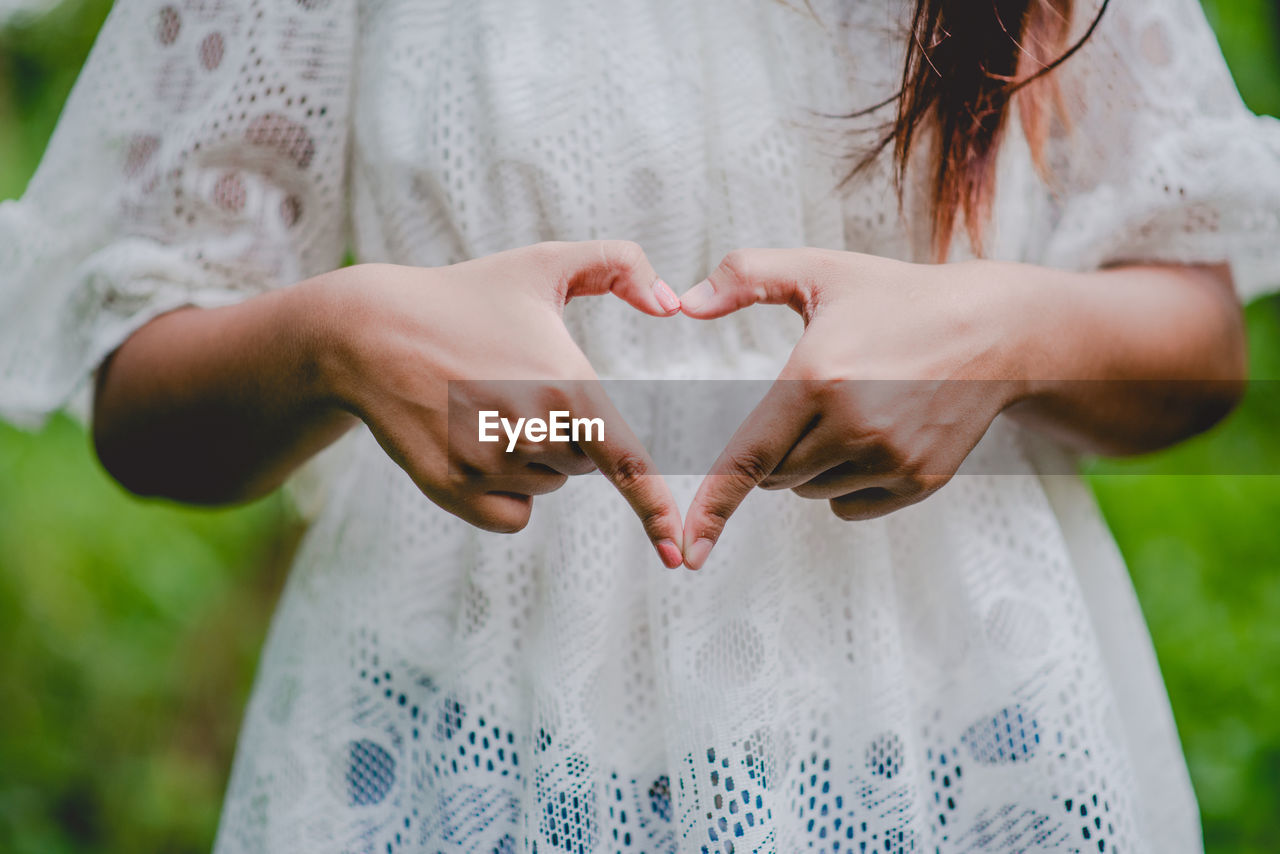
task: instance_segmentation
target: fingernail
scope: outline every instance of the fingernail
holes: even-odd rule
[[[682,564],[683,559],[678,546],[671,539],[665,539],[660,541],[656,544],[656,548],[663,563],[668,569],[673,569],[678,567]]]
[[[709,554],[714,544],[712,540],[705,538],[699,538],[692,545],[685,556],[685,562],[691,569],[696,570],[701,568]]]
[[[714,288],[708,280],[702,280],[679,298],[679,302],[684,309],[696,311],[705,306],[714,295]]]
[[[664,310],[669,313],[673,313],[679,311],[682,303],[669,286],[661,279],[657,279],[653,285],[653,289],[656,299]]]

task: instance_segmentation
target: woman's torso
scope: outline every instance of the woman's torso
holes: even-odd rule
[[[999,421],[966,473],[924,504],[871,524],[840,523],[822,503],[755,493],[734,518],[712,564],[699,573],[664,572],[624,503],[600,477],[577,478],[557,494],[538,499],[530,528],[511,538],[479,533],[430,504],[365,433],[354,434],[324,510],[307,537],[276,619],[243,733],[218,850],[287,850],[790,851],[1197,850],[1194,807],[1131,589],[1087,495],[1076,486],[1046,490],[1025,436]],[[884,166],[840,192],[857,142],[841,115],[891,96],[900,73],[906,5],[898,0],[848,3],[714,2],[369,2],[361,5],[350,188],[358,259],[435,266],[544,239],[635,239],[676,290],[702,277],[730,249],[745,246],[822,246],[920,259],[923,241],[909,188],[902,214]],[[652,379],[770,378],[801,332],[785,309],[754,309],[711,323],[645,318],[614,299],[586,299],[569,306],[569,328],[603,377]],[[1097,596],[1119,597],[1124,646],[1140,645],[1132,691],[1117,698],[1114,643],[1103,646],[1090,616]],[[655,405],[633,426],[644,441],[661,442],[698,427],[697,414]],[[695,471],[670,478],[683,507],[698,484]],[[1017,224],[1001,231],[1006,255],[1019,247]],[[1156,736],[1135,740],[1136,718]]]

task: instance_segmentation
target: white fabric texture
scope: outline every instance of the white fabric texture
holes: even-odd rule
[[[999,420],[958,477],[925,503],[871,523],[841,523],[820,503],[763,491],[748,498],[702,572],[663,571],[622,499],[597,475],[538,499],[530,528],[512,537],[480,533],[427,502],[363,429],[346,438],[274,620],[242,732],[215,850],[219,852],[734,852],[1201,851],[1198,814],[1151,645],[1125,570],[1091,499],[1052,445]],[[347,235],[358,260],[436,266],[544,239],[634,238],[670,283],[694,283],[734,247],[815,245],[925,260],[929,242],[913,191],[901,216],[884,167],[837,191],[857,141],[837,115],[880,100],[897,87],[909,4],[899,0],[789,4],[765,0],[296,0],[119,0],[24,199],[0,205],[0,414],[33,423],[83,388],[97,362],[144,321],[176,305],[226,303],[337,266]],[[1122,261],[1231,262],[1243,297],[1258,291],[1280,267],[1280,128],[1241,105],[1202,13],[1193,0],[1115,0],[1093,40],[1060,74],[1072,121],[1051,139],[1054,188],[1045,188],[1015,127],[1004,151],[990,255],[1084,270]],[[756,309],[713,322],[645,318],[614,299],[574,301],[566,322],[605,378],[768,378],[783,364],[800,324],[783,309]],[[658,405],[631,425],[644,441],[676,443],[700,426]],[[683,506],[699,479],[669,478]]]

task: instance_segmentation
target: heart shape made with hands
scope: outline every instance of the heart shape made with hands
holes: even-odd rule
[[[802,498],[825,500],[838,518],[851,521],[877,518],[924,500],[946,485],[1001,412],[1059,429],[1065,422],[1053,422],[1069,406],[1076,414],[1095,405],[1080,402],[1076,370],[1097,371],[1078,341],[1063,363],[1062,343],[1049,326],[1027,319],[1048,316],[1056,323],[1095,323],[1096,310],[1078,313],[1070,308],[1086,285],[1076,274],[990,261],[944,264],[918,264],[848,251],[800,248],[735,250],[680,298],[680,310],[694,319],[716,319],[756,304],[787,305],[803,317],[804,330],[774,383],[717,455],[684,515],[679,551],[684,565],[700,569],[737,508],[753,488],[790,489]],[[1197,375],[1195,397],[1186,409],[1225,412],[1238,388],[1234,379],[1204,381]],[[1145,395],[1167,408],[1169,384],[1144,378],[1130,382],[1108,379],[1103,385],[1122,399]],[[1215,293],[1237,314],[1229,276],[1202,269],[1187,279],[1189,287]],[[1060,290],[1071,298],[1056,304],[1066,320],[1046,309],[1045,294]],[[1118,438],[1121,447],[1156,448],[1146,436]],[[1088,284],[1099,299],[1115,288],[1109,278]],[[1156,274],[1161,302],[1169,282],[1167,270]]]
[[[983,309],[983,301],[955,297],[973,278],[937,265],[917,265],[857,253],[818,249],[753,249],[732,251],[710,275],[678,298],[655,272],[638,245],[623,240],[542,244],[455,265],[462,293],[480,301],[457,318],[484,317],[484,323],[468,331],[448,330],[455,342],[486,335],[487,370],[456,370],[455,376],[527,376],[535,379],[536,399],[517,401],[518,393],[504,395],[515,411],[570,411],[575,416],[599,416],[612,425],[606,438],[556,448],[512,440],[515,456],[476,451],[465,467],[485,474],[469,487],[452,483],[430,495],[439,505],[488,530],[518,530],[528,521],[532,497],[559,488],[567,476],[598,468],[630,504],[666,567],[701,568],[737,507],[754,488],[791,489],[801,497],[826,500],[839,519],[858,520],[878,517],[924,499],[947,482],[1011,397],[991,392],[990,383],[953,382],[958,378],[999,376],[984,360],[993,347],[970,329],[991,330],[960,305]],[[610,293],[650,316],[668,317],[680,312],[696,319],[716,319],[756,304],[788,305],[802,316],[806,328],[778,379],[733,435],[704,478],[683,518],[647,451],[612,404],[563,323],[563,307],[572,298]],[[493,288],[514,279],[526,284],[513,291]],[[450,453],[464,444],[462,436],[449,436]],[[470,400],[463,409],[496,409]],[[907,383],[861,382],[888,377]],[[516,329],[530,338],[512,342]]]

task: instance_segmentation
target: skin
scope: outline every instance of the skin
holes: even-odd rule
[[[516,532],[529,522],[533,497],[558,489],[570,475],[600,469],[630,503],[666,566],[680,565],[681,517],[665,481],[653,474],[649,456],[599,389],[593,370],[563,325],[562,308],[570,299],[613,293],[648,315],[667,316],[678,312],[678,302],[633,242],[545,243],[435,269],[376,264],[344,268],[227,308],[178,310],[144,325],[121,346],[100,373],[94,412],[94,441],[104,468],[134,493],[206,504],[250,500],[278,486],[296,467],[360,420],[433,503],[486,531]],[[474,420],[447,417],[451,404],[507,412],[568,410],[581,417],[602,417],[609,427],[603,441],[577,445],[522,442],[514,451],[476,441]],[[462,385],[467,380],[517,381]]]
[[[1115,455],[1157,450],[1207,428],[1228,413],[1242,394],[1246,368],[1243,322],[1227,267],[1132,266],[1084,274],[984,261],[945,265],[918,265],[854,253],[813,249],[739,250],[681,298],[684,313],[697,318],[717,318],[757,303],[786,304],[803,316],[806,330],[772,390],[738,430],[700,487],[686,515],[683,549],[687,567],[701,568],[735,509],[753,488],[791,489],[800,497],[828,501],[836,516],[849,520],[873,519],[923,500],[943,486],[1002,411],[1083,448]]]
[[[736,251],[678,302],[633,242],[545,243],[437,269],[358,264],[223,308],[177,310],[151,321],[128,338],[98,372],[93,439],[105,469],[133,493],[208,504],[250,500],[278,486],[296,467],[361,420],[431,501],[486,531],[515,532],[528,523],[534,496],[555,490],[571,475],[599,468],[631,504],[665,566],[702,567],[737,505],[758,485],[830,502],[835,515],[851,520],[877,517],[923,499],[942,486],[1001,411],[1090,449],[1127,454],[1162,447],[1208,427],[1235,405],[1245,374],[1243,323],[1226,268],[1130,267],[1084,274],[989,262],[921,266],[849,252],[809,249]],[[757,303],[788,304],[803,316],[807,328],[773,390],[736,433],[695,496],[684,520],[647,454],[596,386],[594,372],[563,326],[561,312],[567,300],[613,293],[648,315],[717,318]],[[605,418],[607,442],[568,446],[522,443],[513,455],[466,440],[446,414],[461,393],[467,406],[514,412],[562,410]],[[894,394],[861,379],[900,379]],[[480,386],[451,380],[533,380]]]

